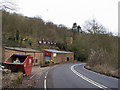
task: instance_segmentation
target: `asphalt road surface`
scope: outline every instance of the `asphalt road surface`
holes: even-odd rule
[[[70,64],[63,64],[55,66],[50,69],[42,74],[38,83],[37,87],[40,88],[44,88],[44,90],[46,90],[50,88],[56,88],[54,89],[62,88],[77,89],[77,88],[85,89],[89,89],[93,90],[91,89],[100,90],[120,90],[118,83],[118,79],[116,78],[111,77],[97,73],[94,72],[86,69],[84,67],[85,64],[83,63],[72,64],[74,63]]]

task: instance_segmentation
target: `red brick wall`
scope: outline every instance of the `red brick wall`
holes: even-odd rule
[[[74,61],[74,54],[72,53],[66,53],[68,54],[64,53],[57,53],[55,58],[54,56],[53,58],[53,53],[52,56],[51,55],[53,62],[57,63],[66,62],[67,62],[67,57],[69,57],[69,61],[71,62]]]

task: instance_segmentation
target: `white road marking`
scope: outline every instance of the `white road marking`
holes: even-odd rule
[[[44,89],[47,90],[47,80],[48,70],[45,75],[44,84]]]
[[[45,76],[45,80],[47,77],[48,76]]]
[[[39,73],[40,73],[41,76],[41,74],[42,73],[38,72],[34,74],[29,78],[31,79],[32,78]],[[45,72],[48,70],[43,70],[43,72]],[[48,67],[48,69],[49,69],[49,68]],[[38,71],[39,71],[39,70],[38,69]],[[47,72],[47,73],[48,73],[49,72]]]
[[[48,71],[45,73],[48,74]]]
[[[47,90],[47,76],[49,71],[55,67],[57,66],[53,66],[52,68],[48,69],[48,70],[45,75],[44,84],[44,89]]]
[[[44,79],[44,89],[46,90],[47,89],[46,84],[46,79]]]
[[[75,70],[74,68],[76,65],[80,65],[78,64],[73,65],[71,66],[71,70],[77,75],[88,82],[96,86],[105,90],[112,90],[107,87],[92,80],[86,77]]]

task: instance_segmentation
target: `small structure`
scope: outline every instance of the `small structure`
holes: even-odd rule
[[[7,61],[10,57],[11,56],[14,54],[18,54],[27,55],[31,55],[33,58],[33,65],[41,65],[39,64],[43,63],[44,60],[42,59],[44,59],[43,54],[43,52],[29,48],[25,48],[11,47],[5,47],[4,54],[4,60]]]
[[[42,50],[44,53],[44,59],[45,61],[50,60],[55,63],[58,63],[70,61],[74,61],[74,53],[72,52],[65,51],[61,51],[49,49],[42,49]]]

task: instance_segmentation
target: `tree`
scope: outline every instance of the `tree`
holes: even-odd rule
[[[80,25],[78,25],[77,28],[78,32],[82,33],[82,31]]]
[[[85,30],[90,33],[93,34],[105,34],[106,33],[106,29],[103,25],[98,23],[95,19],[91,19],[93,20],[89,20],[85,22],[84,29]]]
[[[16,39],[18,42],[19,38],[19,31],[17,29],[16,34]]]
[[[77,23],[73,23],[72,30],[77,32],[80,33],[78,32],[82,33],[82,30],[79,24],[77,27]]]
[[[77,23],[73,23],[72,30],[77,31]]]

